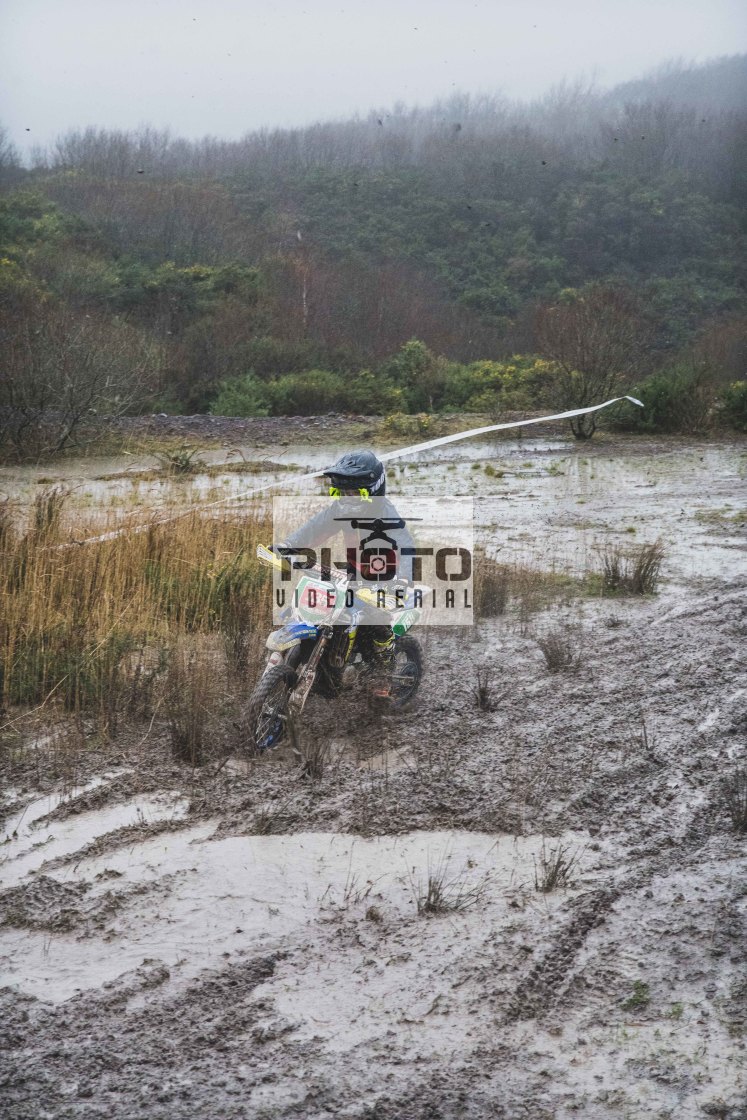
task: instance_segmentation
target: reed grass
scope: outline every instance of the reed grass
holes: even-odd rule
[[[515,613],[523,627],[527,625],[533,616],[555,602],[568,600],[578,595],[588,595],[589,586],[586,578],[575,578],[554,569],[546,569],[517,562],[500,563],[481,550],[477,550],[475,557],[473,576],[475,615],[477,621]]]
[[[477,618],[493,618],[504,614],[508,603],[511,587],[511,569],[507,566],[496,562],[482,552],[477,552],[475,559],[475,566],[473,575],[475,610]]]
[[[145,531],[126,531],[86,543],[73,543],[102,533],[101,521],[91,526],[80,520],[64,523],[64,497],[55,491],[39,502],[29,529],[19,532],[10,516],[0,516],[0,706],[60,706],[73,711],[88,710],[102,715],[109,731],[116,731],[117,713],[124,707],[130,712],[138,710],[138,684],[152,688],[154,676],[184,635],[222,634],[234,654],[235,665],[246,671],[250,653],[262,645],[251,636],[270,627],[271,601],[268,577],[254,557],[256,542],[272,539],[269,515],[248,506],[247,513],[226,512],[212,517],[196,512],[168,522],[151,524]]]
[[[34,500],[32,518],[33,527],[37,536],[54,536],[59,530],[61,516],[67,493],[64,487],[52,487],[37,494]]]
[[[195,766],[202,764],[208,752],[208,739],[212,724],[227,700],[227,678],[223,670],[225,653],[204,635],[189,635],[179,639],[169,655],[164,684],[165,708],[173,755],[179,761]]]

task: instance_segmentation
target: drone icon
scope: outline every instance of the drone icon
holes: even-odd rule
[[[360,541],[359,546],[361,550],[369,546],[370,542],[376,540],[382,541],[396,551],[398,547],[396,540],[387,534],[397,529],[405,528],[407,522],[403,519],[387,519],[377,518],[372,520],[338,517],[336,521],[348,522],[352,529],[369,530],[369,535]],[[419,521],[423,518],[408,518],[412,521]]]

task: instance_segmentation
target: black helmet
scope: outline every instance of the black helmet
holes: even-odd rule
[[[332,466],[324,470],[324,475],[329,478],[332,486],[340,490],[348,490],[367,489],[369,496],[383,497],[386,489],[386,477],[384,465],[372,452],[365,450],[345,452]]]

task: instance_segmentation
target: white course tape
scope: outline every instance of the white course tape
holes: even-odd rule
[[[625,395],[599,404],[547,416],[485,426],[436,438],[379,455],[379,459],[384,462],[400,457],[488,433],[574,417],[599,411],[623,400],[627,400],[640,407],[644,407],[642,402],[631,396]],[[191,506],[180,513],[135,526],[116,529],[103,534],[72,543],[78,545],[103,542],[128,533],[139,533],[154,527],[179,520],[193,513],[207,510],[231,502],[241,501],[285,484],[324,476],[324,469],[312,472],[290,475],[286,475],[283,479],[205,504]],[[61,545],[57,548],[67,548],[71,545]]]
[[[438,438],[378,456],[381,461],[386,461],[407,454],[429,449],[475,436],[506,429],[517,428],[550,421],[569,418],[598,411],[622,400],[628,400],[640,407],[644,407],[641,401],[628,395],[615,398],[600,404],[568,411],[558,414],[525,420],[486,426]]]

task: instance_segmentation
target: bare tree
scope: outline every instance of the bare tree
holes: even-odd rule
[[[0,382],[0,446],[8,444],[17,458],[29,459],[58,453],[72,440],[84,423],[103,410],[120,414],[134,405],[156,372],[159,362],[157,345],[123,322],[102,319],[58,306],[0,307],[0,342],[7,376]]]
[[[626,388],[628,379],[640,371],[648,348],[649,328],[632,295],[627,290],[596,284],[582,291],[569,291],[563,301],[540,307],[535,315],[534,328],[536,348],[541,355],[555,363],[557,372],[551,390],[552,403],[564,410],[586,407],[602,401]],[[596,428],[596,413],[571,418],[569,422],[576,439],[591,438]]]
[[[6,128],[0,124],[0,187],[15,184],[22,172],[18,150],[12,142]]]

